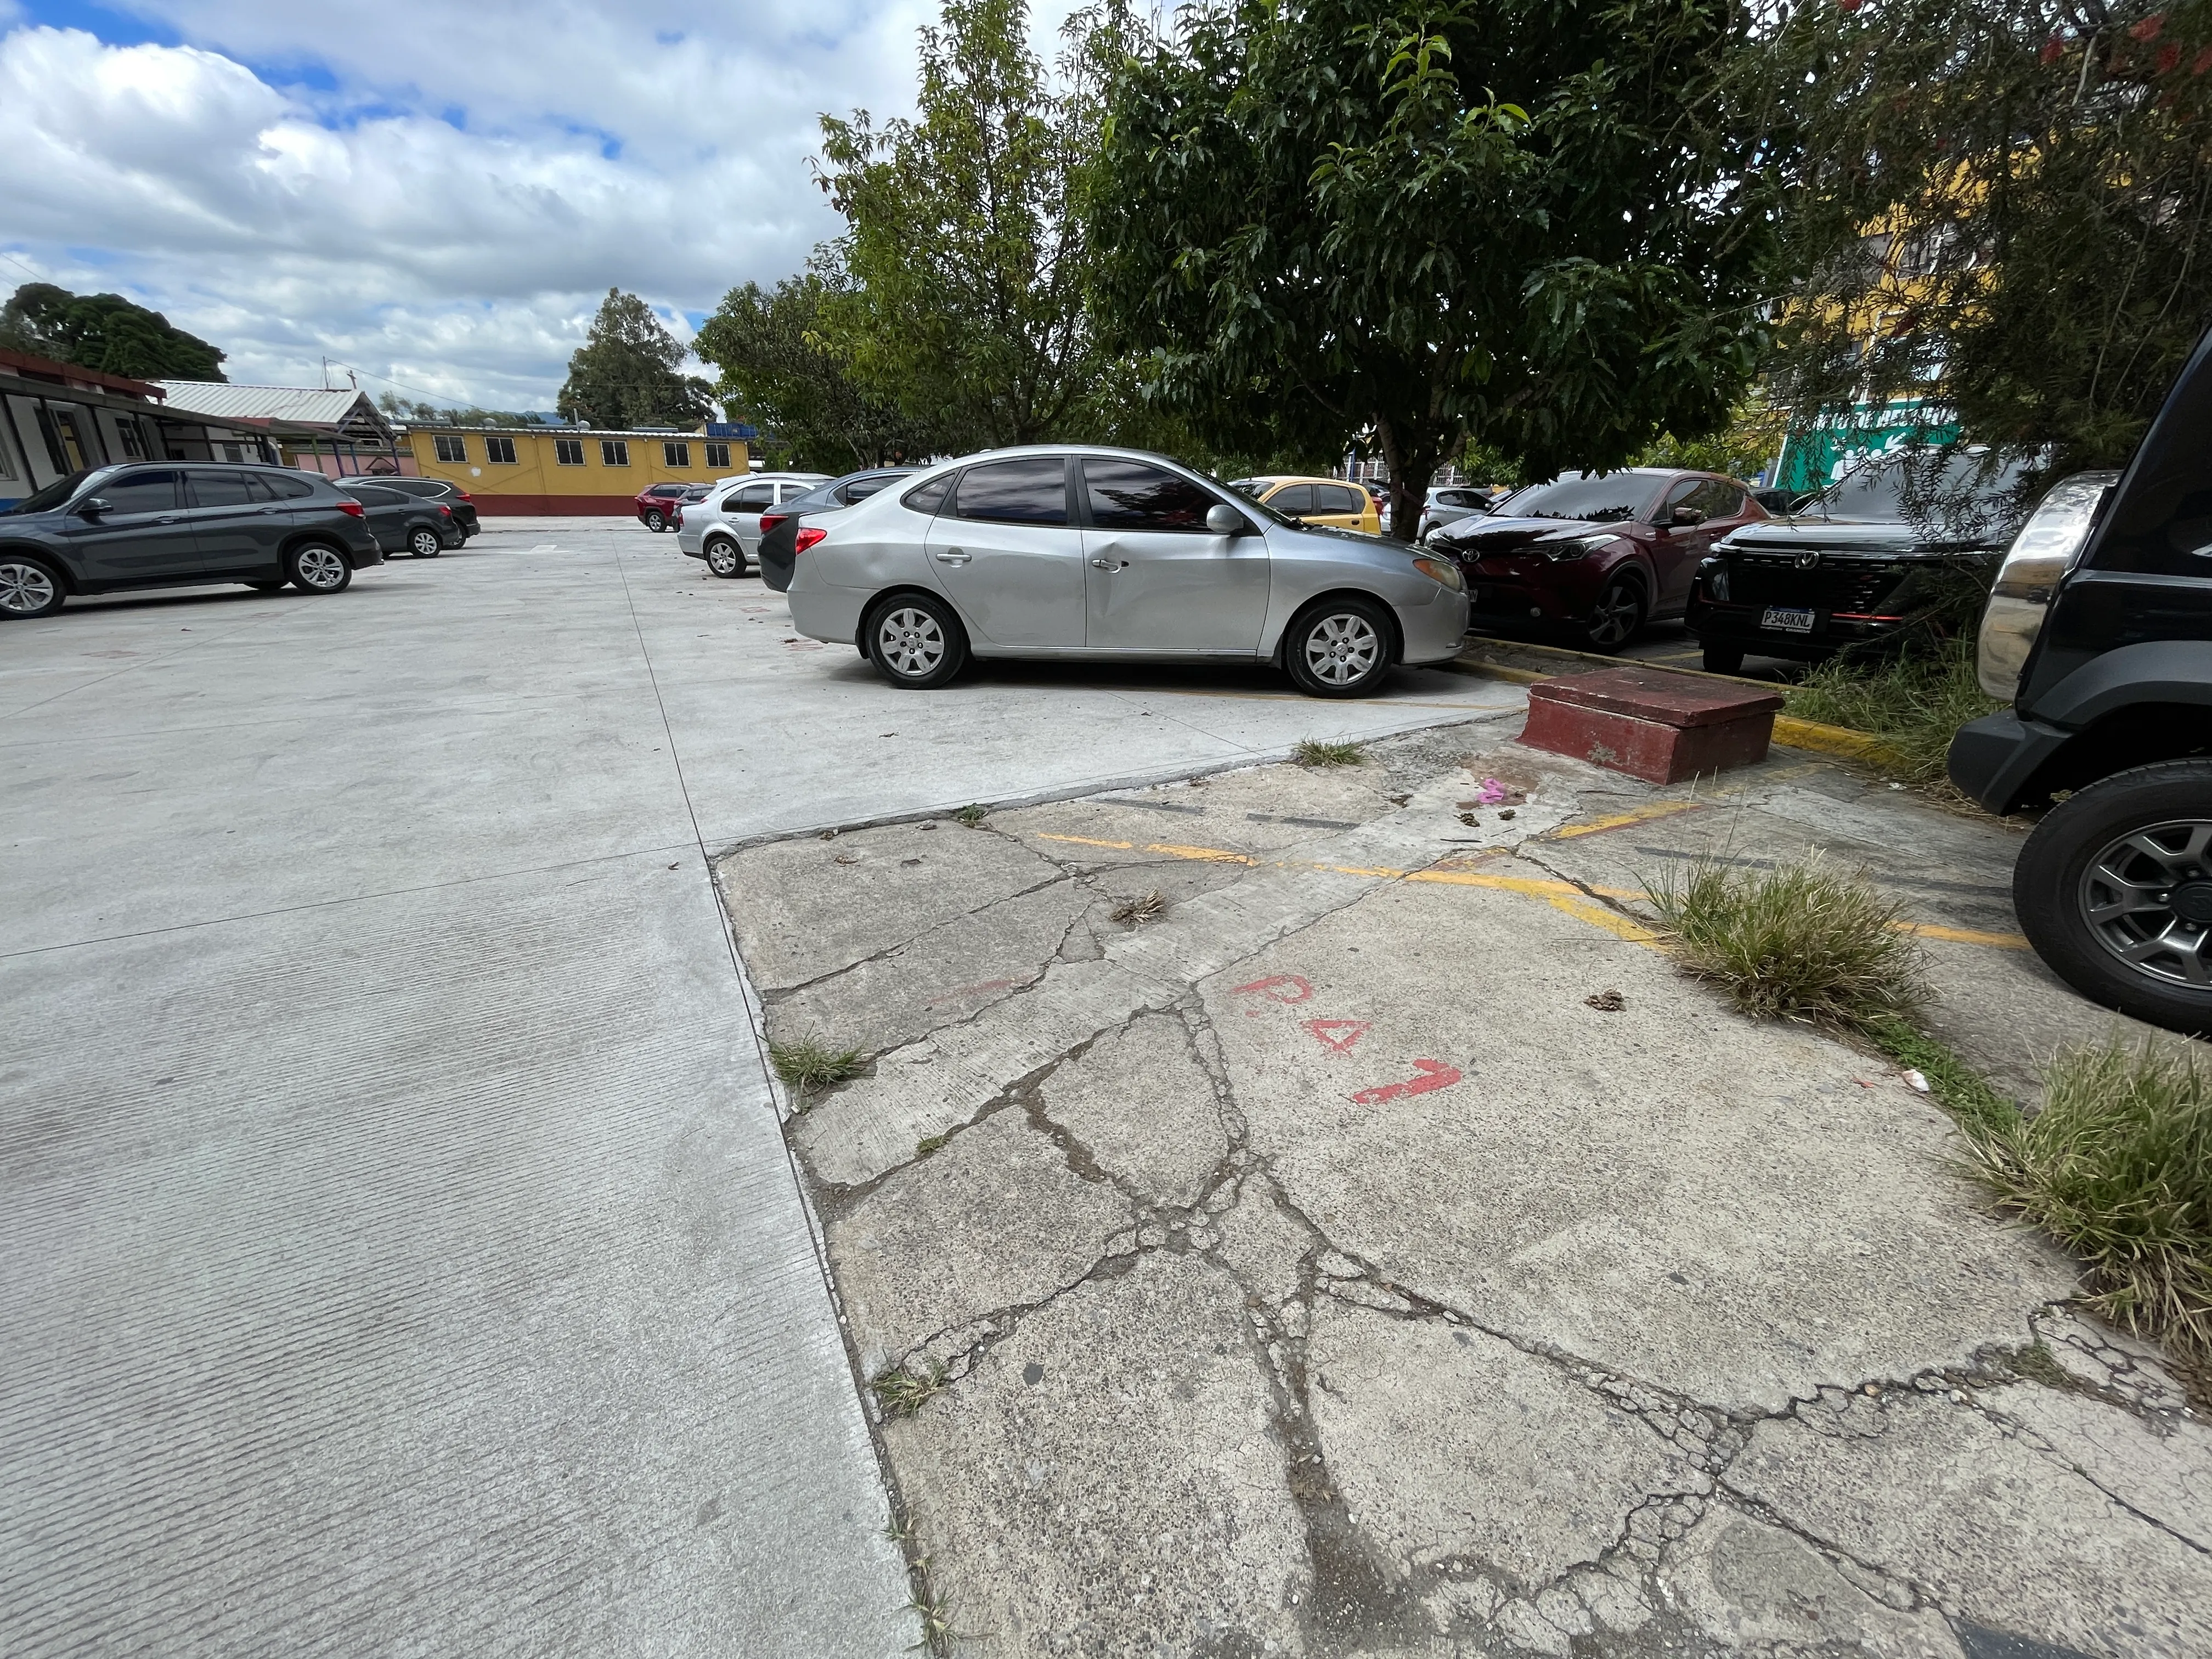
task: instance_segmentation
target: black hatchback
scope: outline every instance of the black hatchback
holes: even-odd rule
[[[436,557],[448,546],[459,546],[464,539],[455,529],[451,507],[442,501],[386,487],[382,483],[348,477],[337,487],[365,507],[371,532],[392,556],[403,549],[416,558]]]
[[[365,508],[319,475],[276,467],[234,465],[126,463],[70,474],[0,513],[0,619],[36,618],[58,610],[69,595],[234,582],[272,592],[289,584],[307,593],[333,593],[349,586],[353,571],[381,562],[384,555],[367,521]]]

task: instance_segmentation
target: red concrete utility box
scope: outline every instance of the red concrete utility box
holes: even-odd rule
[[[1622,668],[1538,682],[1529,686],[1529,714],[1520,742],[1661,784],[1758,763],[1767,754],[1774,718],[1784,701],[1778,693],[1750,690],[1741,684],[1641,668]]]

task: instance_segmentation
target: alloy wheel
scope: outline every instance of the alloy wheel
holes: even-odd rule
[[[647,526],[650,532],[659,532],[663,528],[664,521],[662,514],[657,511],[649,511],[646,518]]]
[[[727,574],[737,568],[739,557],[737,549],[729,543],[718,541],[706,549],[706,558],[711,568],[718,574]]]
[[[18,615],[33,615],[53,604],[55,592],[52,578],[44,568],[33,564],[10,562],[0,563],[0,609]]]
[[[315,546],[303,550],[297,557],[297,571],[302,581],[318,589],[332,590],[340,585],[345,572],[344,563],[337,553],[329,548]]]
[[[1626,642],[1640,620],[1641,601],[1637,591],[1624,582],[1609,586],[1601,595],[1593,610],[1588,635],[1592,644],[1608,648]]]
[[[2139,974],[2166,983],[2196,988],[2212,986],[2212,820],[2179,818],[2134,830],[2110,842],[2090,860],[2081,878],[2076,897],[2088,929],[2105,949]]]
[[[1306,665],[1316,679],[1330,685],[1340,687],[1356,684],[1372,672],[1383,650],[1381,635],[1367,618],[1354,612],[1340,612],[1322,617],[1308,633],[1304,647]]]
[[[878,625],[877,647],[879,658],[891,671],[903,678],[920,678],[933,672],[944,660],[948,645],[938,619],[919,608],[900,607],[887,612]]]
[[[442,545],[436,533],[425,528],[414,532],[410,539],[411,550],[415,557],[435,557],[442,550]]]

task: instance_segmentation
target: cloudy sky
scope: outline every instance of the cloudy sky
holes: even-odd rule
[[[78,291],[121,291],[228,351],[232,380],[316,385],[323,356],[361,370],[363,387],[437,401],[547,409],[598,301],[611,284],[638,292],[685,335],[733,283],[788,275],[837,223],[810,175],[817,112],[866,107],[880,117],[912,107],[918,26],[934,16],[935,0],[385,0],[355,7],[268,0],[112,0],[108,5],[0,0],[0,291],[36,276]],[[1032,27],[1045,40],[1068,4],[1042,0]]]

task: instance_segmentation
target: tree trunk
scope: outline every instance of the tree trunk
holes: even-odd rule
[[[1442,435],[1430,422],[1414,421],[1402,425],[1379,413],[1375,418],[1377,439],[1390,476],[1391,508],[1384,532],[1401,541],[1413,542],[1418,529],[1429,483],[1443,459],[1444,445]]]

